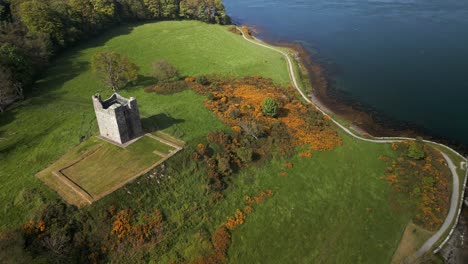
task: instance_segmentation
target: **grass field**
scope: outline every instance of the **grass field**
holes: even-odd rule
[[[278,171],[284,170],[283,161],[274,162],[274,169],[257,169],[240,177],[236,183],[237,188],[260,185],[273,190],[275,194],[270,200],[260,205],[242,227],[233,233],[233,244],[229,253],[232,263],[385,263],[390,261],[394,250],[398,245],[402,231],[409,219],[408,215],[394,213],[388,205],[388,186],[381,178],[386,164],[378,160],[379,155],[393,155],[389,147],[355,141],[347,136],[343,135],[345,145],[331,152],[316,153],[310,160],[296,157],[291,160],[294,166],[285,177],[280,176]]]
[[[24,223],[32,213],[46,201],[57,198],[56,194],[32,175],[53,163],[62,155],[85,139],[98,133],[90,96],[97,92],[107,95],[111,92],[101,85],[89,68],[89,62],[93,53],[104,50],[114,50],[128,56],[141,67],[141,80],[139,84],[121,92],[125,96],[133,96],[137,98],[144,126],[157,128],[186,141],[189,148],[168,161],[171,178],[160,184],[145,177],[144,184],[132,184],[128,187],[132,195],[121,189],[82,210],[90,213],[94,228],[98,229],[103,212],[112,204],[150,212],[157,208],[163,212],[170,233],[169,242],[164,248],[150,252],[151,256],[163,263],[177,259],[190,260],[202,254],[207,248],[196,239],[196,234],[201,230],[213,231],[244,204],[244,195],[253,195],[264,189],[273,189],[274,196],[256,207],[244,224],[234,231],[229,256],[233,263],[283,263],[287,262],[370,263],[384,263],[390,261],[410,216],[393,212],[389,206],[388,185],[380,178],[385,175],[386,164],[377,158],[381,155],[392,155],[389,146],[358,142],[342,133],[344,145],[331,152],[316,152],[312,158],[293,157],[290,161],[295,165],[284,178],[279,175],[285,161],[280,157],[270,163],[247,168],[233,178],[233,184],[225,193],[226,199],[213,206],[207,193],[207,176],[191,159],[191,147],[204,141],[209,131],[229,129],[203,106],[203,97],[189,91],[164,96],[153,93],[145,93],[142,88],[150,84],[147,77],[152,60],[164,58],[177,66],[185,76],[214,73],[236,76],[261,75],[283,84],[289,83],[284,60],[280,54],[248,43],[239,36],[228,32],[226,27],[187,21],[183,22],[161,22],[132,27],[121,27],[61,55],[37,84],[33,92],[22,105],[1,115],[0,136],[7,139],[0,141],[0,211],[0,229],[12,228]],[[24,193],[35,193],[33,200]]]
[[[210,130],[225,128],[202,104],[203,98],[189,91],[175,95],[161,96],[145,93],[141,88],[148,84],[144,76],[149,74],[152,61],[163,58],[176,65],[185,76],[215,73],[238,76],[251,75],[262,75],[283,83],[287,82],[288,76],[283,59],[278,54],[247,43],[240,37],[227,31],[225,27],[204,24],[199,22],[163,22],[137,26],[124,26],[110,31],[100,37],[68,51],[60,56],[37,83],[22,105],[5,113],[0,114],[0,178],[1,182],[0,195],[0,230],[17,225],[25,221],[29,214],[42,203],[44,199],[19,203],[14,200],[23,201],[18,195],[28,191],[40,192],[45,199],[55,197],[54,193],[40,183],[33,175],[49,165],[69,149],[78,144],[83,137],[89,137],[97,132],[97,127],[90,97],[97,92],[101,92],[104,97],[110,95],[110,89],[104,87],[90,70],[90,58],[96,51],[113,50],[128,56],[141,68],[142,80],[138,85],[122,92],[123,96],[130,95],[138,99],[143,124],[147,126],[153,125],[187,141],[203,136]]]
[[[74,148],[49,167],[37,174],[37,177],[43,181],[49,186],[54,189],[68,202],[79,206],[87,204],[85,200],[72,188],[63,185],[64,178],[68,178],[78,188],[91,196],[89,200],[93,201],[99,199],[120,187],[141,174],[156,164],[161,162],[168,157],[171,152],[176,149],[147,136],[145,136],[125,148],[122,148],[97,138],[92,138]]]

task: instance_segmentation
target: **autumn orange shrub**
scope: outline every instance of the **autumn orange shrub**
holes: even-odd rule
[[[192,83],[196,81],[196,78],[194,77],[186,77],[184,80],[187,82]]]
[[[423,149],[426,154],[426,158],[419,160],[410,159],[406,154],[411,143],[409,142],[403,142],[401,143],[392,143],[392,149],[400,155],[386,168],[386,180],[393,188],[392,199],[402,206],[410,201],[410,211],[416,209],[416,213],[413,218],[413,221],[427,230],[434,231],[442,224],[449,207],[449,198],[450,194],[449,187],[450,172],[444,163],[442,155],[436,150],[423,144]]]
[[[205,101],[205,106],[212,111],[224,122],[232,127],[235,127],[238,133],[241,128],[245,133],[249,133],[240,124],[248,122],[257,122],[263,127],[266,134],[277,139],[279,149],[294,146],[308,145],[311,151],[318,151],[331,150],[342,144],[342,140],[332,126],[329,118],[325,116],[314,107],[290,97],[291,94],[298,94],[292,87],[286,88],[273,84],[271,80],[256,76],[257,77],[248,77],[241,79],[215,79],[211,82],[218,84],[214,86],[191,85],[192,89],[198,93],[212,96],[212,98]],[[265,116],[262,111],[262,103],[266,98],[273,98],[278,104],[279,112],[277,117]],[[233,109],[240,114],[233,115]]]
[[[228,217],[228,220],[225,225],[228,229],[233,230],[238,226],[243,224],[245,220],[246,216],[241,210],[237,209],[236,214],[232,217]]]
[[[136,215],[130,208],[119,211],[113,218],[113,222],[110,234],[112,238],[114,236],[118,239],[113,243],[111,243],[110,248],[115,248],[120,243],[125,242],[133,244],[158,243],[162,239],[164,226],[163,219],[161,212],[157,210],[152,214],[145,214],[139,218],[141,218],[142,222],[134,224]]]
[[[117,235],[117,239],[121,239],[127,235],[132,229],[132,227],[130,223],[131,219],[133,216],[133,211],[130,209],[120,211],[115,217],[115,220],[114,220],[111,232],[111,235]]]
[[[245,36],[251,39],[253,38],[250,32],[250,31],[247,26],[243,25],[241,28],[241,29]]]
[[[267,198],[271,197],[273,195],[273,191],[271,190],[264,190],[266,191],[261,191],[258,195],[253,197],[249,196],[245,196],[245,200],[248,205],[252,205],[257,204],[262,202]]]
[[[23,225],[21,229],[24,234],[30,236],[38,237],[38,238],[42,237],[42,235],[46,230],[46,223],[41,219],[37,220],[30,220]]]

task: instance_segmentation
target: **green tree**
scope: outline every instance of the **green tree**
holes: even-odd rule
[[[13,76],[10,70],[4,67],[0,66],[0,112],[3,112],[7,104],[17,99],[22,98],[23,94],[21,86],[18,82],[14,80]]]
[[[104,83],[108,86],[114,91],[116,91],[126,86],[130,82],[138,80],[138,66],[131,62],[130,62],[128,58],[119,54],[115,52],[99,52],[94,55],[92,59],[92,67],[94,72],[98,73]]]
[[[150,18],[149,16],[149,12],[145,6],[143,0],[127,0],[120,2],[121,6],[122,4],[123,14],[126,19],[135,20],[144,20]]]
[[[144,4],[150,14],[150,17],[154,19],[161,18],[162,16],[163,11],[162,10],[162,5],[161,0],[144,0]]]
[[[178,11],[179,5],[177,0],[161,0],[162,6],[162,17],[166,18],[170,18],[172,19],[177,17],[178,15]]]
[[[92,0],[92,3],[95,11],[98,13],[105,15],[109,17],[113,17],[115,14],[115,4],[113,0]]]
[[[275,99],[268,97],[264,99],[262,105],[262,110],[264,114],[272,117],[276,117],[278,113],[278,105]]]
[[[418,160],[424,159],[426,155],[423,148],[423,144],[422,141],[418,140],[414,142],[411,142],[409,147],[408,149],[407,156],[413,159]]]
[[[13,79],[20,81],[24,83],[29,83],[32,81],[33,73],[33,69],[30,65],[30,63],[26,57],[24,56],[22,51],[17,47],[9,43],[6,43],[0,46],[0,64],[7,68],[11,71]]]
[[[23,23],[28,29],[30,33],[45,33],[50,35],[51,39],[55,41],[58,44],[63,46],[65,41],[64,39],[63,26],[62,22],[59,17],[58,13],[53,10],[47,2],[39,0],[32,0],[21,3],[19,7],[19,14],[20,18]]]
[[[9,3],[8,3],[4,0],[0,0],[0,21],[2,21],[7,20],[9,16],[8,11]]]
[[[236,152],[237,156],[242,160],[240,161],[247,163],[252,161],[253,155],[253,150],[250,148],[245,147],[241,147],[236,150]]]
[[[214,22],[218,24],[229,24],[231,23],[231,19],[230,18],[225,12],[225,8],[222,2],[222,0],[214,0],[215,14],[215,20]]]

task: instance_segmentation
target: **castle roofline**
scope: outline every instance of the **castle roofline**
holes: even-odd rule
[[[118,108],[122,106],[126,106],[132,101],[136,99],[133,96],[128,99],[122,96],[117,93],[113,93],[108,99],[104,100],[102,100],[100,94],[97,94],[93,96],[93,100],[99,103],[103,109],[114,109]]]

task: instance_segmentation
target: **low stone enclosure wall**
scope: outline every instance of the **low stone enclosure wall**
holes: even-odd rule
[[[42,171],[35,175],[48,186],[53,189],[68,203],[80,207],[88,205],[108,195],[117,190],[160,165],[183,149],[185,142],[161,132],[157,132],[154,134],[146,134],[137,140],[133,144],[123,148],[98,138],[93,138],[71,150],[50,166]]]

